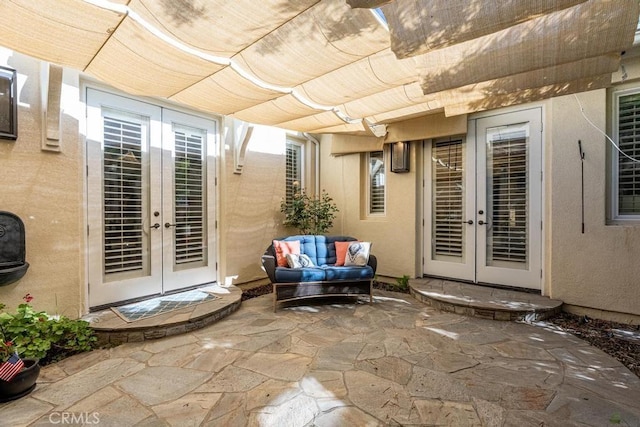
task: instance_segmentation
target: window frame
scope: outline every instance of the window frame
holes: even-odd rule
[[[366,153],[366,174],[367,178],[366,195],[366,212],[368,217],[382,217],[386,216],[387,194],[387,180],[385,168],[386,168],[385,155],[385,150],[378,151],[374,151]],[[372,202],[373,188],[372,184],[373,178],[371,167],[371,161],[374,153],[380,153],[380,159],[382,163],[381,168],[384,179],[383,190],[383,203],[382,212],[372,212]]]
[[[608,175],[610,182],[610,194],[608,198],[610,205],[610,220],[619,223],[640,222],[640,210],[635,214],[620,214],[619,209],[619,154],[616,148],[610,145],[608,150],[609,156],[609,167],[610,171]],[[619,138],[620,98],[632,95],[640,95],[640,87],[636,87],[614,90],[612,93],[612,113],[611,118],[612,138],[619,147]]]
[[[8,93],[4,94],[0,100],[3,103],[8,114],[8,122],[5,128],[0,129],[0,139],[17,140],[18,136],[18,114],[17,83],[17,71],[10,67],[0,66],[0,79],[5,80],[8,84]]]
[[[299,148],[298,164],[299,166],[299,180],[300,185],[299,188],[306,190],[306,182],[305,178],[306,168],[306,161],[305,144],[303,141],[287,136],[286,140],[285,155],[285,201],[288,205],[292,201],[289,197],[290,186],[288,173],[289,169],[286,164],[288,160],[289,147],[292,146]],[[291,183],[291,194],[294,194],[293,183],[295,180]]]

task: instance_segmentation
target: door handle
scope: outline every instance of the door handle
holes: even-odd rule
[[[463,225],[465,223],[471,225],[473,225],[474,221],[473,223],[473,220],[469,220],[467,221],[462,221]]]
[[[155,223],[154,225],[149,228],[157,229],[160,228],[160,224],[159,223]]]
[[[168,222],[164,224],[165,229],[166,228],[174,227],[177,225],[175,224],[171,224]]]
[[[478,223],[478,225],[483,225],[488,224],[483,221],[484,220],[479,220]]]

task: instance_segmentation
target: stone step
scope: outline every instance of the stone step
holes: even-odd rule
[[[422,278],[409,280],[411,294],[417,299],[429,305],[442,311],[483,318],[497,320],[526,321],[531,322],[549,318],[561,312],[562,301],[553,299],[534,293],[470,284],[435,278]]]
[[[226,317],[238,309],[241,304],[242,290],[235,286],[219,286],[220,290],[215,292],[216,299],[133,322],[127,322],[109,309],[87,314],[82,318],[90,323],[90,327],[94,329],[101,345],[117,345],[128,342],[137,342],[180,334],[202,328]]]

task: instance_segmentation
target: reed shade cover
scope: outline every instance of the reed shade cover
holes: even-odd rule
[[[371,134],[370,124],[385,124],[432,113],[458,114],[607,86],[624,50],[632,46],[638,19],[638,1],[632,0],[425,1],[265,0],[56,0],[7,0],[0,2],[4,28],[0,35],[0,46],[84,72],[131,94],[164,98],[201,110],[255,123],[308,132]],[[380,7],[384,9],[390,31],[365,7]],[[418,15],[432,17],[414,25]]]
[[[491,34],[537,17],[577,5],[586,0],[543,0],[533,1],[511,0],[492,1],[464,0],[396,0],[391,2],[372,2],[376,3],[388,3],[381,8],[387,18],[391,37],[391,48],[399,59],[413,56],[446,47],[479,37]]]

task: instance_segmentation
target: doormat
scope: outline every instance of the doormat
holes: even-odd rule
[[[177,310],[210,301],[215,300],[217,297],[208,291],[200,289],[195,289],[188,291],[159,297],[139,302],[111,308],[120,318],[129,323],[164,314]]]

